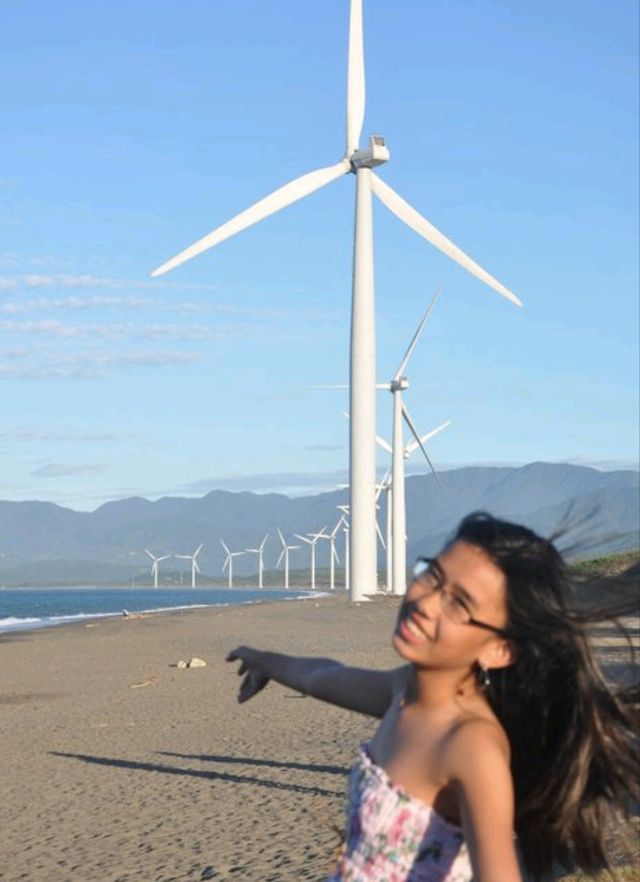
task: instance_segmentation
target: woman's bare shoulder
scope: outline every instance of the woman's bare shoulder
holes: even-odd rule
[[[477,774],[479,767],[496,770],[508,768],[510,761],[510,746],[505,732],[498,720],[487,715],[466,715],[452,727],[443,743],[442,759],[451,779],[463,777],[470,773]]]

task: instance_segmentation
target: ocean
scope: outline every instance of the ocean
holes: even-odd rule
[[[217,606],[237,605],[265,601],[282,601],[318,596],[320,592],[301,589],[282,589],[160,588],[156,589],[75,587],[77,588],[0,589],[0,634],[15,631],[22,631],[65,624],[78,621],[98,619],[109,616],[121,616],[125,610],[131,613],[168,611]]]

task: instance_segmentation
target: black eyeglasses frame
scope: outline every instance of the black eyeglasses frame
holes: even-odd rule
[[[504,638],[510,637],[508,630],[502,629],[481,621],[469,615],[467,620],[458,624],[471,625],[492,632]],[[426,568],[425,573],[434,563],[439,570],[437,558],[418,557],[412,569],[413,579],[418,579],[421,574],[414,572],[419,564],[425,564]],[[433,590],[439,590],[442,586],[438,585]]]

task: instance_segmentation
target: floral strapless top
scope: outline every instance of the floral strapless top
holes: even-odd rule
[[[347,814],[346,841],[337,865],[327,882],[469,882],[472,878],[471,864],[461,828],[446,821],[433,808],[392,783],[383,769],[375,764],[370,757],[367,745],[363,745],[350,775]]]

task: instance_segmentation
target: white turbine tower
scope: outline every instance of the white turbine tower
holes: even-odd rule
[[[300,548],[300,546],[292,545],[287,545],[283,535],[278,527],[277,530],[282,546],[282,551],[275,566],[278,567],[284,558],[285,570],[285,589],[289,589],[289,552]]]
[[[256,553],[258,556],[258,586],[261,590],[263,587],[263,574],[264,570],[263,559],[263,555],[264,547],[268,537],[267,533],[263,539],[261,544],[256,548],[250,548],[246,549],[246,553]]]
[[[327,534],[324,533],[325,528],[323,527],[318,533],[311,533],[306,536],[298,534],[293,534],[298,538],[309,545],[311,549],[311,590],[315,590],[316,562],[316,546],[318,541],[323,538],[327,538]]]
[[[344,522],[346,521],[346,515],[342,514],[332,531],[328,535],[328,539],[330,543],[330,590],[335,591],[335,564],[340,562],[336,547],[336,541],[337,535]]]
[[[153,562],[151,568],[151,572],[154,578],[154,588],[158,588],[158,566],[160,562],[171,557],[171,555],[166,555],[158,557],[154,556],[149,550],[145,548],[145,553],[151,558]]]
[[[203,543],[201,543],[192,555],[175,555],[176,558],[180,559],[191,560],[191,587],[196,588],[196,573],[201,573],[197,561],[197,557],[203,547]]]
[[[226,553],[226,558],[222,570],[223,574],[228,567],[228,587],[233,588],[233,558],[236,557],[241,556],[245,553],[244,551],[236,552],[231,552],[230,550],[223,540],[220,540],[223,547]]]
[[[349,173],[355,173],[356,183],[351,329],[350,377],[350,411],[352,415],[350,438],[351,553],[351,600],[362,600],[376,589],[375,446],[375,328],[372,205],[373,192],[391,212],[422,237],[479,279],[516,304],[521,305],[517,297],[463,252],[375,174],[372,169],[388,160],[390,155],[383,138],[377,135],[371,136],[365,149],[358,149],[365,113],[365,77],[362,22],[362,0],[351,0],[348,57],[346,153],[337,163],[307,173],[287,183],[205,236],[153,271],[152,276],[161,275],[245,229]]]
[[[345,541],[344,557],[345,561],[345,591],[350,592],[350,562],[349,558],[350,546],[350,527],[348,518],[350,509],[348,505],[338,505],[337,508],[343,512],[343,530]]]

